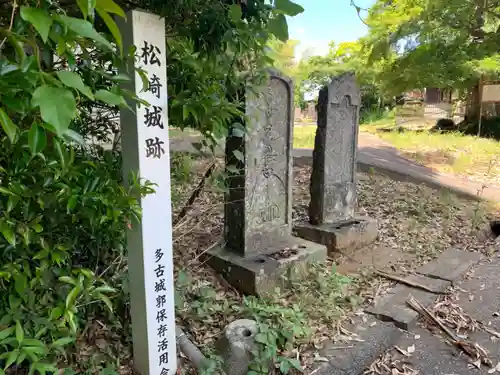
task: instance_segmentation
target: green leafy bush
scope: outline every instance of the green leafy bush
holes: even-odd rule
[[[125,247],[125,228],[140,215],[137,197],[152,193],[152,185],[133,178],[127,190],[122,185],[118,127],[114,119],[119,108],[128,106],[125,98],[138,101],[136,96],[119,86],[130,77],[117,73],[115,68],[134,55],[134,49],[124,50],[121,35],[113,17],[124,17],[124,11],[111,0],[80,1],[62,6],[53,1],[15,0],[3,11],[0,44],[0,373],[28,369],[30,374],[52,372],[63,359],[70,365],[73,345],[81,341],[89,320],[104,317],[112,328],[119,329],[120,339],[127,340],[129,329],[127,266]],[[238,92],[243,83],[256,81],[269,63],[262,52],[271,33],[285,39],[288,34],[285,16],[300,13],[303,8],[288,0],[281,0],[272,5],[262,0],[257,0],[244,13],[240,5],[227,2],[175,1],[167,10],[167,31],[175,31],[168,47],[170,57],[168,67],[171,123],[199,129],[211,145],[231,126],[233,117],[240,114]],[[113,137],[111,151],[84,145],[83,139],[91,138],[99,142],[108,142]],[[153,1],[142,7],[165,15],[164,2]],[[109,319],[111,310],[119,319]]]
[[[31,363],[31,368],[40,372],[54,360],[54,355],[74,340],[95,302],[100,301],[113,311],[113,305],[109,297],[117,291],[102,280],[110,263],[110,256],[124,257],[124,230],[128,219],[140,215],[137,202],[112,175],[105,163],[96,162],[54,138],[51,148],[44,150],[44,154],[34,154],[24,142],[13,144],[4,136],[2,142],[1,164],[0,209],[3,215],[0,219],[0,285],[2,292],[0,298],[0,344],[3,348],[0,360],[4,360],[3,367],[7,368],[13,364]],[[30,131],[21,132],[20,138],[28,137],[28,143],[33,142]],[[147,193],[149,188],[136,184],[131,188]]]
[[[85,108],[90,111],[88,104],[99,102],[110,109],[125,105],[124,94],[117,83],[127,77],[119,77],[103,67],[105,62],[120,62],[121,38],[109,13],[124,16],[123,12],[112,0],[98,0],[91,9],[91,3],[78,2],[83,18],[72,17],[50,2],[13,4],[11,24],[2,30],[0,74],[0,197],[0,374],[14,368],[29,368],[29,374],[52,372],[60,356],[65,356],[68,348],[79,336],[89,317],[114,310],[114,304],[126,307],[126,284],[109,271],[124,270],[125,227],[140,214],[137,196],[151,192],[151,185],[141,186],[137,178],[127,190],[122,186],[119,155],[112,151],[89,152],[82,144],[82,136],[72,129],[83,129]],[[115,39],[113,44],[93,27],[94,10],[101,16]]]

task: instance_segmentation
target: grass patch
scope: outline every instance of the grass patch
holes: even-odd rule
[[[175,138],[182,137],[187,135],[192,136],[201,134],[197,131],[189,128],[186,128],[183,130],[179,128],[169,127],[169,137],[170,139]]]
[[[293,141],[293,148],[314,148],[314,143],[316,131],[317,127],[313,125],[301,125],[295,124],[293,131],[294,138]]]
[[[457,132],[453,133],[446,133],[403,131],[405,132],[379,132],[378,136],[403,152],[404,156],[414,160],[423,165],[445,172],[458,174],[486,181],[496,181],[500,171],[500,143],[494,140],[465,135]]]
[[[314,148],[314,144],[316,131],[317,126],[313,125],[303,125],[296,123],[293,130],[294,134],[293,147],[298,149],[302,148],[305,149]],[[382,128],[387,128],[395,124],[394,119],[388,118],[377,120],[372,122],[368,122],[360,125],[360,131],[364,131],[372,133],[376,133],[377,129]]]

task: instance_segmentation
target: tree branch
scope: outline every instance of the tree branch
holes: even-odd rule
[[[204,175],[197,186],[192,193],[190,197],[184,205],[180,212],[173,222],[173,227],[175,227],[186,215],[194,202],[198,197],[201,193],[205,185],[206,180],[210,177],[216,165],[216,162],[213,162],[206,171]]]
[[[18,7],[17,1],[15,0],[14,0],[13,5],[8,32],[10,33],[12,30],[14,19],[17,7]],[[6,35],[0,44],[0,53],[1,55],[1,51],[7,39],[7,37]]]
[[[353,6],[356,10],[358,17],[362,23],[366,25],[367,26],[369,26],[363,19],[360,14],[361,11],[368,11],[368,9],[359,7],[359,6],[355,4],[354,0],[350,0],[350,5]]]

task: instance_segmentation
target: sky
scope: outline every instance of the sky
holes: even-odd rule
[[[351,0],[295,0],[295,2],[303,6],[305,11],[297,16],[288,18],[289,31],[290,39],[297,40],[301,42],[296,48],[296,58],[306,55],[325,55],[328,51],[328,46],[331,41],[339,42],[352,41],[356,40],[367,32],[367,28],[360,20],[354,7],[350,5]],[[369,8],[376,0],[355,0],[356,5],[362,8]],[[362,10],[361,15],[366,14]]]

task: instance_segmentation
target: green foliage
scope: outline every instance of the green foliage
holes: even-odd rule
[[[246,87],[250,88],[261,83],[266,69],[271,66],[273,61],[266,53],[268,41],[273,38],[285,41],[288,37],[288,28],[285,16],[294,16],[303,11],[302,7],[289,0],[279,0],[271,2],[260,0],[250,0],[243,8],[238,1],[226,0],[221,2],[196,0],[191,2],[175,1],[166,6],[163,1],[156,0],[151,3],[151,9],[166,17],[167,35],[173,35],[168,44],[168,91],[173,99],[169,101],[169,120],[171,125],[182,129],[188,127],[202,132],[204,145],[213,149],[218,140],[227,135],[228,129],[236,118],[241,117],[242,88]],[[179,21],[179,14],[185,19],[190,19],[190,24]]]
[[[123,41],[113,17],[124,17],[124,11],[111,0],[77,1],[75,6],[60,6],[58,2],[23,0],[15,2],[8,14],[3,14],[0,67],[0,209],[4,213],[0,220],[0,304],[0,373],[15,367],[28,369],[30,374],[52,372],[61,360],[71,365],[72,355],[80,341],[84,341],[87,323],[99,317],[120,333],[120,339],[126,342],[130,326],[125,238],[125,228],[135,224],[140,215],[137,198],[153,192],[151,185],[133,176],[127,190],[122,186],[119,132],[115,120],[119,108],[127,106],[126,99],[139,100],[133,94],[121,88],[120,84],[131,79],[113,69],[133,57],[134,50],[124,50]],[[278,0],[272,3],[261,0],[250,0],[246,8],[232,1],[179,1],[166,5],[161,1],[152,1],[140,7],[165,15],[168,37],[168,82],[170,123],[175,126],[195,128],[202,133],[205,145],[212,148],[234,125],[234,118],[241,117],[241,89],[259,84],[271,61],[264,51],[270,37],[275,36],[283,40],[288,36],[286,17],[301,13],[302,7],[288,0]],[[189,161],[174,159],[174,180],[186,179]],[[209,305],[205,302],[212,297],[210,290],[203,290],[194,311],[204,317]],[[78,362],[78,370],[111,374],[115,371],[97,362],[95,369]],[[83,143],[83,139],[111,143],[111,151]],[[215,313],[225,313],[231,304],[227,302],[213,308]]]
[[[487,5],[476,1],[447,1],[405,0],[390,2],[378,0],[370,10],[366,21],[369,26],[369,35],[363,40],[366,51],[370,53],[370,60],[382,64],[381,78],[386,89],[395,94],[411,89],[424,87],[457,88],[469,87],[477,82],[480,74],[498,76],[499,68],[497,54],[499,45],[498,32],[498,11],[500,4],[498,0],[488,1]]]
[[[333,328],[336,321],[343,316],[342,310],[347,307],[355,307],[358,302],[349,295],[347,288],[353,281],[349,278],[338,274],[334,267],[330,269],[324,265],[310,264],[306,270],[301,270],[301,277],[297,279],[290,277],[285,280],[290,287],[284,292],[278,289],[267,299],[263,298],[249,297],[244,298],[242,307],[238,309],[244,317],[253,319],[257,322],[259,332],[256,336],[257,350],[253,353],[254,359],[250,367],[250,374],[268,374],[270,368],[277,368],[283,374],[288,374],[292,370],[302,371],[301,362],[297,359],[289,356],[293,349],[311,337],[314,332],[311,328],[311,322],[322,323]]]
[[[203,54],[194,52],[193,43],[186,41],[173,41],[169,46],[169,65],[168,76],[169,92],[177,93],[169,103],[169,115],[170,125],[182,129],[188,127],[198,130],[205,136],[203,140],[205,144],[213,149],[219,139],[227,135],[227,130],[234,118],[241,114],[240,105],[237,99],[227,95],[227,90],[234,84],[231,78],[232,71],[228,73],[227,66],[237,57],[229,55],[215,56],[204,56]],[[212,74],[204,74],[207,70]]]
[[[300,93],[307,92],[315,92],[331,81],[332,77],[348,72],[354,72],[362,95],[360,114],[362,120],[370,113],[383,113],[386,106],[391,105],[392,99],[385,87],[380,83],[379,76],[381,73],[381,64],[369,64],[369,55],[363,47],[362,41],[357,42],[345,42],[338,44],[331,42],[329,53],[325,56],[313,56],[301,62],[297,65],[297,75],[301,77],[296,91]]]
[[[100,301],[112,312],[114,306],[109,297],[117,292],[102,279],[111,251],[123,253],[124,231],[127,220],[139,216],[137,204],[116,180],[112,179],[105,164],[97,163],[56,139],[52,139],[52,147],[45,149],[43,154],[34,152],[20,142],[13,145],[5,136],[2,141],[0,207],[4,214],[0,222],[1,233],[0,242],[2,265],[0,269],[0,280],[2,291],[0,302],[1,328],[5,336],[1,344],[4,349],[4,367],[8,368],[13,363],[19,365],[27,361],[31,371],[43,372],[41,366],[50,366],[56,353],[64,353],[64,347],[72,343],[84,324],[89,310],[95,302]],[[28,138],[34,133],[30,130],[20,133],[20,140]]]
[[[212,324],[217,323],[218,319],[239,318],[255,319],[258,323],[259,333],[256,337],[258,344],[258,350],[253,354],[255,359],[251,365],[249,374],[268,374],[269,368],[275,366],[280,369],[281,373],[286,374],[293,368],[300,369],[300,362],[283,355],[283,351],[292,349],[297,340],[306,337],[309,333],[304,314],[297,305],[290,308],[282,306],[273,301],[255,297],[244,297],[242,303],[237,300],[232,300],[219,295],[212,287],[200,285],[198,281],[192,279],[187,273],[182,272],[177,276],[176,291],[176,308],[180,316],[187,321],[205,322],[203,324]],[[212,370],[221,367],[220,358],[213,357],[209,364]],[[213,373],[207,369],[207,373]]]
[[[381,120],[387,120],[394,119],[395,115],[395,110],[390,110],[387,108],[368,108],[368,109],[360,112],[360,124],[369,124],[377,122]]]
[[[351,289],[356,286],[355,280],[338,273],[334,265],[330,266],[326,266],[323,264],[312,264],[306,271],[302,271],[303,275],[299,280],[292,280],[290,289],[294,291],[289,298],[290,302],[298,305],[310,321],[322,322],[327,326],[335,327],[332,324],[345,315],[345,310],[352,310],[356,308],[359,303],[357,296]]]
[[[126,315],[126,285],[120,277],[125,270],[124,263],[113,263],[124,257],[125,227],[141,215],[136,197],[152,192],[151,186],[134,179],[127,190],[122,185],[119,156],[115,151],[92,150],[82,145],[82,137],[75,130],[84,130],[83,135],[93,135],[82,125],[96,99],[112,105],[124,105],[124,94],[104,65],[120,62],[120,55],[111,42],[94,28],[90,15],[96,10],[102,15],[120,14],[119,7],[110,0],[98,0],[93,4],[79,2],[89,19],[76,18],[49,2],[36,3],[24,2],[12,9],[12,23],[2,29],[0,69],[0,120],[3,130],[0,134],[0,238],[0,372],[10,371],[12,367],[26,368],[30,374],[54,372],[60,358],[70,359],[71,350],[91,316]],[[110,271],[122,271],[112,275]]]
[[[337,321],[344,316],[344,309],[352,309],[357,307],[359,302],[352,294],[350,288],[356,285],[353,279],[338,274],[335,269],[328,266],[312,264],[307,270],[302,270],[302,277],[296,280],[289,276],[283,280],[290,287],[283,291],[278,288],[265,298],[252,296],[235,299],[217,291],[205,281],[194,278],[186,272],[178,272],[176,287],[176,310],[180,318],[196,330],[199,325],[221,327],[235,319],[254,319],[257,323],[258,329],[256,350],[252,353],[254,358],[249,369],[250,374],[266,374],[271,373],[270,369],[276,369],[276,373],[289,374],[302,370],[301,364],[297,359],[290,356],[298,346],[307,342],[314,333],[311,322],[328,327],[333,333]],[[221,368],[220,358],[209,355],[212,370]]]
[[[193,162],[192,158],[189,154],[183,153],[173,153],[171,156],[171,172],[172,178],[175,182],[180,184],[184,184],[191,181],[192,173]]]
[[[278,368],[282,374],[288,374],[291,369],[302,370],[300,362],[296,359],[287,357],[282,355],[283,351],[292,350],[297,340],[305,337],[310,334],[304,314],[297,304],[291,307],[283,307],[269,301],[252,297],[247,297],[243,299],[242,314],[255,320],[258,325],[258,333],[255,338],[257,344],[257,350],[253,353],[254,359],[249,368],[249,374],[253,375],[262,374],[268,374],[270,368]]]

